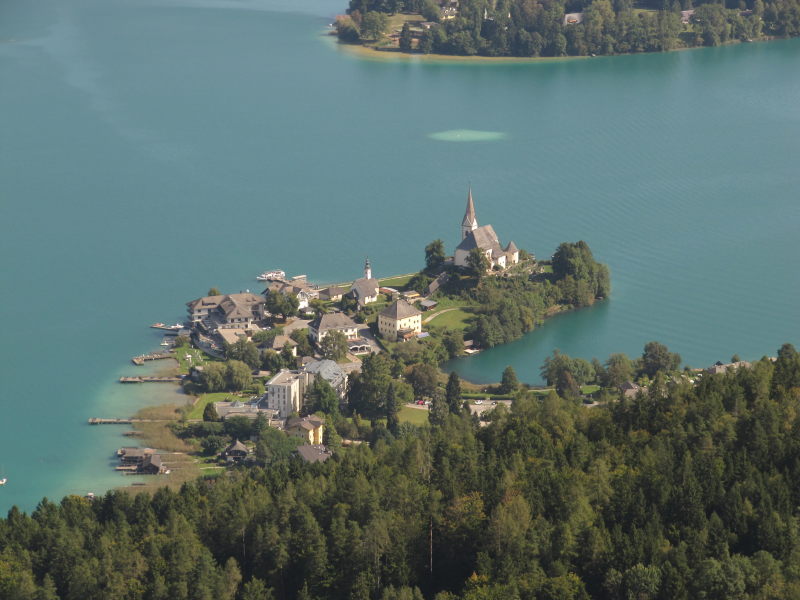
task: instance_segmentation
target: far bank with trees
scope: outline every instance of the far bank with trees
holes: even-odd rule
[[[409,53],[496,57],[553,57],[606,55],[661,51],[795,36],[800,35],[800,0],[727,0],[723,2],[682,0],[547,0],[539,2],[525,0],[350,0],[346,15],[338,16],[335,24],[337,36],[342,42],[362,44],[371,48]]]

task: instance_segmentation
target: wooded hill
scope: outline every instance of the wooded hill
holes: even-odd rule
[[[727,374],[705,375],[698,381],[650,386],[648,393],[588,409],[552,394],[539,401],[521,390],[511,409],[497,408],[486,428],[466,414],[449,414],[440,425],[417,428],[406,424],[394,435],[378,426],[370,443],[342,450],[324,464],[305,464],[287,454],[274,453],[264,468],[244,469],[184,486],[178,493],[163,489],[152,496],[112,492],[94,501],[69,496],[57,504],[44,500],[29,517],[14,508],[0,523],[0,598],[20,600],[215,599],[315,598],[370,599],[663,599],[800,598],[800,357],[792,345],[783,346],[776,361],[765,359]]]

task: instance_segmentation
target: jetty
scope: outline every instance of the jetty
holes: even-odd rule
[[[164,360],[162,359],[176,358],[172,352],[157,352],[133,357],[131,360],[135,365],[139,366],[143,365],[145,361]]]
[[[93,417],[88,419],[88,424],[91,425],[114,424],[120,425],[127,424],[158,422],[169,421],[165,419],[152,419],[130,418],[101,418]]]
[[[155,376],[135,376],[133,377],[120,377],[119,382],[122,383],[174,383],[183,381],[183,377],[179,376],[165,376],[161,377]]]

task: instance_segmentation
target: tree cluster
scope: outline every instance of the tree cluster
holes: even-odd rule
[[[648,395],[587,409],[552,394],[540,400],[521,392],[509,410],[497,408],[488,427],[480,427],[469,416],[446,412],[435,427],[400,428],[396,436],[387,430],[371,443],[343,449],[322,465],[292,459],[286,436],[269,428],[263,435],[282,439],[269,445],[268,467],[229,471],[228,476],[187,483],[178,492],[163,488],[153,495],[111,492],[93,501],[69,495],[57,504],[44,499],[30,516],[14,508],[0,522],[0,597],[22,600],[255,599],[474,600],[621,599],[654,600],[796,598],[800,593],[800,484],[800,354],[786,344],[775,361],[761,360],[748,369],[703,377],[697,385],[677,384],[657,398]]]
[[[548,312],[560,306],[582,307],[592,304],[596,299],[606,297],[610,291],[610,278],[607,266],[596,261],[586,243],[582,241],[575,243],[561,243],[553,258],[553,272],[551,276],[532,280],[519,276],[503,278],[495,277],[484,277],[470,295],[480,305],[475,309],[478,316],[469,334],[479,345],[488,348],[517,339],[543,321]]]
[[[638,3],[635,10],[631,0],[544,0],[538,3],[527,0],[461,0],[458,5],[458,15],[422,32],[418,45],[420,52],[459,55],[511,56],[531,57],[542,56],[581,56],[663,51],[684,47],[713,46],[736,40],[743,41],[769,36],[800,36],[800,0],[728,0],[724,2],[681,0],[647,0]],[[349,0],[349,16],[342,17],[343,22],[353,22],[353,29],[336,26],[341,38],[356,41],[361,38],[356,22],[362,16],[400,11],[424,12],[428,6],[419,6],[416,1],[405,4],[400,0]],[[680,11],[695,8],[695,14],[688,24],[682,23]],[[582,13],[582,18],[567,23],[566,13]],[[438,9],[425,15],[427,21],[438,21]]]

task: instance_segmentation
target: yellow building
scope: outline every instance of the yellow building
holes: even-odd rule
[[[309,416],[310,417],[288,419],[286,426],[286,432],[291,435],[302,437],[308,444],[315,445],[321,445],[323,438],[324,424],[322,420],[315,416]]]
[[[421,333],[422,329],[421,327],[422,321],[421,312],[405,300],[401,299],[394,302],[378,314],[378,327],[380,335],[386,339],[392,341],[396,341],[401,334],[414,333]]]

